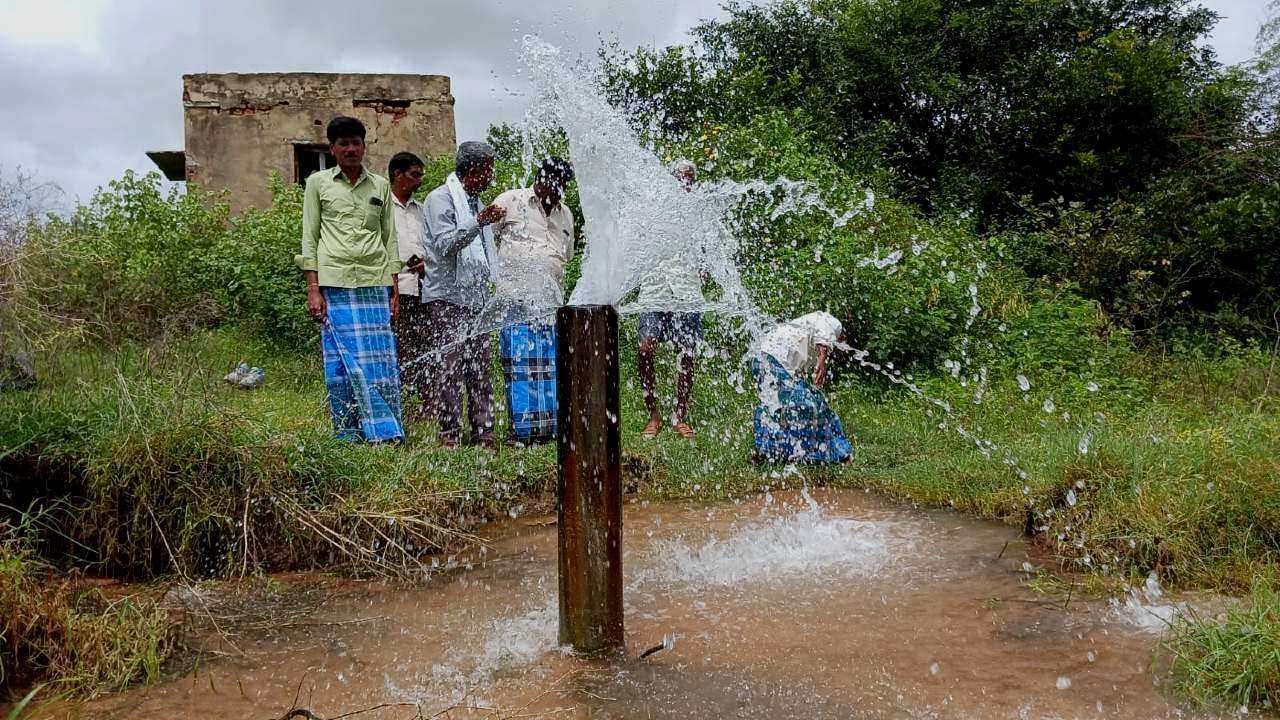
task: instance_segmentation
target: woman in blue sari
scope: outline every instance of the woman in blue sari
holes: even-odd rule
[[[827,312],[813,312],[779,326],[763,337],[757,355],[751,359],[751,371],[757,382],[760,404],[754,412],[755,459],[766,462],[795,463],[848,463],[852,457],[852,446],[844,432],[840,419],[830,407],[821,389],[826,383],[828,358],[833,347],[848,351],[841,322]]]

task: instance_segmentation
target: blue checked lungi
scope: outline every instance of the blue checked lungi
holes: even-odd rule
[[[388,286],[358,288],[322,287],[327,306],[327,316],[321,332],[325,377],[335,435],[338,439],[377,442],[403,438],[400,379],[395,340],[390,317]]]
[[[758,454],[769,461],[791,463],[840,463],[852,456],[852,445],[844,433],[840,419],[830,407],[823,393],[806,380],[793,376],[773,357],[763,354],[751,360],[751,371],[759,386],[762,402],[756,409],[754,419],[755,446]]]
[[[503,328],[499,334],[501,359],[506,385],[507,408],[513,433],[519,440],[533,442],[548,441],[555,438],[557,418],[556,351],[556,335],[554,325],[515,323]]]

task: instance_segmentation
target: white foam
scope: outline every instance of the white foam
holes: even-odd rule
[[[557,647],[558,609],[556,598],[550,597],[544,602],[522,613],[493,619],[485,625],[480,638],[473,637],[450,650],[444,662],[433,664],[430,669],[419,673],[412,684],[402,686],[389,676],[384,681],[386,689],[391,696],[405,702],[414,702],[429,710],[444,709],[459,702],[482,700],[484,695],[476,693],[490,685],[496,675],[503,670],[528,668]]]
[[[541,606],[517,616],[494,620],[489,625],[483,645],[483,655],[480,663],[481,667],[492,669],[503,667],[521,666],[531,664],[555,648],[558,631],[558,606],[556,598],[551,597]]]
[[[834,574],[864,576],[878,573],[914,551],[915,542],[902,524],[886,521],[834,517],[811,501],[808,509],[747,523],[726,537],[713,537],[695,546],[678,540],[656,543],[653,557],[659,561],[655,579],[670,582],[683,582],[696,585],[731,585],[747,580],[786,581],[797,575]]]
[[[1144,632],[1158,634],[1168,629],[1177,618],[1185,609],[1185,605],[1164,601],[1164,594],[1155,574],[1150,573],[1142,588],[1130,587],[1123,600],[1111,599],[1112,613],[1120,620]]]

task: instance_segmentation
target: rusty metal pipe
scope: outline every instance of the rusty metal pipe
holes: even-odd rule
[[[624,647],[621,548],[621,521],[622,507],[618,332],[618,314],[612,306],[567,306],[559,309],[556,318],[557,348],[556,353],[558,428],[559,641],[585,654]]]

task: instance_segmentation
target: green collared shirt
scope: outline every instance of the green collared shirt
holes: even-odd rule
[[[396,240],[392,198],[388,180],[365,169],[353,186],[337,167],[315,172],[306,180],[304,194],[301,252],[294,261],[304,271],[316,271],[320,286],[353,288],[395,284],[395,276],[402,268]]]

